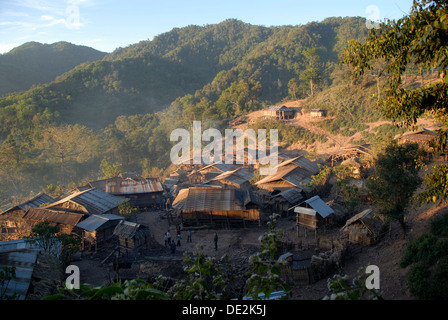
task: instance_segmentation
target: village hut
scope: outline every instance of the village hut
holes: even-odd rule
[[[115,228],[113,234],[118,238],[118,244],[119,248],[135,252],[145,249],[148,246],[150,233],[147,227],[137,223],[124,220],[121,220]]]
[[[353,243],[358,243],[362,245],[370,245],[375,243],[380,237],[382,233],[384,226],[382,219],[374,214],[374,211],[371,209],[366,209],[347,220],[345,225],[340,229],[343,232],[347,235],[349,241]]]
[[[23,218],[27,210],[31,208],[37,208],[47,204],[54,203],[55,201],[52,197],[44,193],[40,193],[27,200],[20,204],[6,207],[3,212],[0,213],[0,238],[4,240],[15,239],[21,237],[24,226],[24,222]]]
[[[81,237],[82,241],[82,250],[86,249],[95,251],[106,244],[111,243],[114,239],[114,232],[115,228],[124,218],[120,216],[112,214],[103,214],[99,215],[93,214],[85,219],[78,223],[75,228],[75,232]]]
[[[328,116],[327,115],[327,110],[321,109],[314,109],[310,110],[310,116],[312,117],[316,117],[320,118]]]
[[[283,217],[286,217],[289,213],[288,209],[298,204],[304,197],[303,190],[298,188],[291,188],[275,195],[271,196],[269,203],[270,209],[274,212],[279,214]]]
[[[86,187],[96,188],[104,192],[120,197],[127,198],[133,206],[140,209],[153,208],[162,208],[164,203],[163,197],[164,189],[162,183],[156,178],[144,178],[134,174],[132,175],[128,175],[120,174],[119,176],[91,182]]]
[[[254,177],[253,172],[245,168],[238,168],[238,169],[231,171],[224,172],[221,174],[215,177],[210,180],[203,183],[205,185],[216,185],[224,187],[242,189],[248,189],[251,185],[250,180]]]
[[[306,228],[316,230],[327,223],[330,215],[334,213],[334,210],[328,205],[318,196],[315,196],[311,198],[304,201],[298,205],[294,207],[294,212],[296,212],[297,227],[302,226]]]
[[[285,161],[277,165],[277,169],[275,173],[266,177],[255,183],[258,188],[270,191],[285,191],[291,188],[296,188],[309,191],[307,186],[311,181],[311,177],[319,172],[319,168],[317,164],[311,161],[303,156],[299,156]]]
[[[81,221],[86,218],[86,215],[78,213],[69,212],[63,211],[56,211],[47,209],[39,208],[32,208],[27,211],[23,217],[30,229],[36,224],[47,220],[50,224],[58,227],[61,233],[67,234],[71,234],[77,224]]]
[[[242,165],[235,164],[219,163],[212,163],[200,169],[199,172],[203,177],[203,181],[207,181],[212,179],[218,176],[223,173],[236,170],[242,167]]]
[[[426,128],[422,128],[414,131],[410,131],[403,134],[395,137],[399,144],[412,143],[416,143],[423,147],[425,150],[429,151],[431,144],[432,141],[436,141],[438,138],[438,133],[434,131],[430,130]]]
[[[95,188],[91,188],[80,192],[76,192],[56,202],[44,207],[45,209],[58,210],[82,213],[89,215],[96,214],[105,214],[109,213],[114,214],[119,214],[119,205],[127,199],[115,196]]]
[[[219,228],[223,227],[227,228],[235,226],[243,226],[260,225],[260,218],[259,205],[253,193],[247,190],[234,189],[215,187],[193,187],[181,190],[173,203],[173,207],[179,214],[184,227],[195,227],[206,226]]]
[[[351,172],[352,176],[357,179],[360,179],[364,177],[364,173],[363,169],[364,169],[363,165],[359,160],[357,157],[353,157],[343,161],[340,165],[348,167]]]
[[[293,119],[295,116],[295,110],[291,108],[289,108],[283,105],[273,105],[275,106],[271,106],[264,110],[264,114],[265,116],[274,118],[277,120],[284,120]]]

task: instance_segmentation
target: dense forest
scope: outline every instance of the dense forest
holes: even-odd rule
[[[227,20],[219,24],[178,28],[145,41],[115,51],[92,62],[85,62],[58,76],[54,81],[42,84],[35,83],[31,89],[6,95],[0,99],[0,164],[0,199],[6,200],[12,196],[25,196],[44,187],[51,191],[58,185],[73,186],[89,180],[113,175],[116,170],[152,175],[159,174],[169,166],[170,132],[176,128],[190,128],[192,120],[202,120],[203,125],[223,129],[231,119],[282,101],[309,98],[304,108],[325,107],[336,117],[355,127],[363,122],[380,118],[373,107],[376,101],[376,79],[367,75],[352,82],[349,67],[340,64],[340,55],[350,39],[363,40],[368,34],[364,18],[354,17],[343,18],[339,17],[300,26],[265,27],[252,25],[236,20]],[[297,129],[298,136],[319,141],[326,139]],[[20,47],[13,50],[19,53]]]
[[[28,90],[34,85],[45,83],[55,80],[56,77],[82,63],[92,62],[102,58],[107,54],[89,47],[76,45],[62,41],[51,44],[44,44],[36,42],[28,42],[14,49],[7,53],[0,55],[0,96],[17,91]]]

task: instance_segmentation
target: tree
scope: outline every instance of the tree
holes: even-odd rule
[[[448,61],[448,2],[444,0],[414,0],[410,14],[401,19],[389,21],[380,24],[380,28],[371,30],[366,42],[351,41],[344,54],[343,62],[350,65],[355,76],[358,77],[371,70],[378,60],[384,60],[384,67],[380,73],[386,77],[383,85],[386,89],[378,103],[379,110],[389,119],[399,126],[414,126],[419,118],[427,114],[432,115],[446,126],[448,122],[448,77],[447,73]],[[425,194],[420,198],[430,202],[435,197],[446,201],[446,179],[440,180],[448,170],[448,166],[441,162],[432,171],[427,173],[425,179]],[[404,85],[403,80],[406,70],[419,68],[421,73],[425,70],[437,70],[440,77],[439,81],[423,84],[419,87],[408,87]]]
[[[320,57],[318,53],[317,48],[311,48],[303,51],[304,60],[305,60],[307,67],[300,75],[300,79],[304,81],[308,81],[310,85],[310,94],[313,98],[315,90],[315,86],[321,79],[322,73],[320,69]]]
[[[6,266],[0,269],[0,300],[6,300],[13,299],[15,298],[17,294],[15,293],[11,296],[6,294],[10,281],[16,278],[16,267],[14,266]]]
[[[406,209],[409,205],[414,193],[423,180],[418,176],[419,168],[417,161],[420,153],[419,148],[417,144],[411,144],[399,145],[394,142],[386,146],[384,153],[378,155],[374,162],[374,172],[367,182],[368,189],[373,202],[378,208],[378,212],[390,220],[399,222],[403,230],[406,235],[405,222],[404,218],[407,213]]]
[[[372,29],[366,42],[362,44],[358,41],[352,40],[344,53],[343,62],[350,65],[355,76],[360,76],[373,69],[374,65],[380,60],[384,60],[384,67],[379,74],[387,75],[385,84],[386,92],[385,96],[380,100],[379,105],[381,112],[395,123],[407,126],[415,124],[419,118],[428,112],[446,124],[448,123],[448,115],[445,109],[448,102],[448,77],[446,72],[448,65],[448,53],[447,49],[448,37],[448,13],[447,2],[442,0],[431,1],[427,0],[414,0],[410,14],[397,21],[393,20],[380,24],[380,29]],[[426,69],[437,69],[442,80],[416,88],[406,88],[403,84],[403,75],[412,63]]]
[[[59,231],[58,227],[52,225],[46,220],[38,223],[32,227],[31,233],[27,238],[31,240],[44,250],[45,254],[49,255],[58,256],[60,252],[56,252],[58,245],[59,241],[57,235]]]

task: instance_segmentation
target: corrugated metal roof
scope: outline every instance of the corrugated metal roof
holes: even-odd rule
[[[303,189],[295,188],[291,188],[278,194],[272,197],[273,198],[278,197],[282,197],[288,201],[292,205],[297,203],[301,200],[303,199],[302,190]]]
[[[61,224],[74,226],[85,216],[84,214],[68,212],[64,211],[57,211],[39,208],[30,208],[23,217],[25,219],[42,221],[47,220],[50,222]]]
[[[137,180],[129,179],[124,179],[120,180],[116,179],[112,180],[106,182],[106,187],[105,191],[108,193],[125,195],[130,194],[141,194],[157,192],[163,192],[163,187],[161,183],[156,179],[149,179],[143,178],[141,179],[135,179]]]
[[[193,187],[181,190],[176,198],[173,202],[173,207],[179,210],[194,211],[238,211],[245,210],[245,205],[249,202],[255,202],[256,200],[252,199],[250,194],[245,190],[231,189],[208,187]]]
[[[75,193],[54,203],[50,205],[45,207],[45,209],[50,209],[66,202],[73,202],[84,207],[89,214],[103,214],[115,208],[124,201],[127,199],[119,197],[102,191],[94,188],[83,191]]]
[[[40,250],[32,247],[29,241],[21,239],[22,240],[8,241],[4,241],[0,242],[0,268],[13,266],[16,268],[15,273],[15,278],[10,281],[6,293],[9,297],[14,293],[18,295],[17,300],[25,300],[30,285],[33,272],[37,261],[38,255]]]
[[[97,230],[106,223],[110,221],[123,220],[124,220],[124,217],[119,216],[112,214],[105,214],[101,215],[93,215],[80,222],[76,225],[77,227],[91,232]]]
[[[116,237],[117,236],[125,238],[130,239],[139,234],[139,233],[143,235],[144,233],[148,233],[149,229],[137,223],[124,220],[122,220],[115,228],[113,233]]]
[[[272,111],[276,111],[280,110],[284,111],[286,110],[290,110],[290,109],[283,105],[273,105],[275,106],[271,106],[266,109],[267,110]]]
[[[315,196],[311,198],[304,201],[303,203],[306,203],[313,209],[323,218],[327,218],[330,214],[334,213],[334,210],[330,207],[318,196]],[[295,212],[297,209],[298,209],[296,206]]]
[[[213,171],[218,172],[224,172],[233,171],[237,169],[242,167],[243,166],[236,164],[218,163],[214,163],[206,166],[205,166],[198,171],[202,172],[207,171],[207,170],[212,169],[212,172],[214,168],[215,170]]]
[[[50,203],[54,203],[56,201],[52,197],[42,192],[20,204],[15,206],[11,206],[4,208],[4,210],[1,214],[14,209],[18,209],[27,210],[31,208],[37,208],[44,204]]]
[[[308,159],[304,156],[299,156],[294,158],[290,159],[284,161],[278,165],[280,167],[288,165],[293,164],[307,170],[312,173],[313,176],[319,172],[319,166],[315,163]]]
[[[241,185],[253,178],[253,173],[246,169],[240,168],[232,171],[224,172],[213,178],[209,181],[205,182],[205,184],[209,183],[211,181],[215,181],[226,180],[233,183],[240,185]]]

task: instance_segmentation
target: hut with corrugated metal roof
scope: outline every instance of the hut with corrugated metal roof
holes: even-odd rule
[[[179,214],[184,227],[193,227],[206,226],[220,228],[242,227],[251,226],[260,226],[260,217],[259,204],[253,193],[247,190],[223,188],[217,187],[191,187],[180,191],[173,203],[173,207]]]
[[[150,235],[149,230],[147,227],[137,223],[124,220],[121,220],[114,230],[113,234],[117,237],[118,241],[118,246],[123,249],[131,251],[137,251],[146,248],[148,244],[148,240]]]
[[[95,250],[104,245],[108,243],[112,243],[114,239],[114,232],[115,228],[124,218],[120,216],[112,214],[102,214],[98,215],[94,214],[79,222],[76,226],[76,233],[80,235],[82,239],[82,249]]]
[[[162,184],[158,178],[145,178],[134,175],[130,176],[120,175],[121,176],[95,181],[89,183],[88,186],[99,189],[104,192],[120,197],[127,198],[133,206],[143,210],[149,208],[162,208],[164,205],[163,193],[165,191]]]
[[[384,227],[383,221],[380,217],[375,215],[373,209],[366,209],[347,220],[344,226],[340,230],[346,234],[350,242],[354,243],[358,243],[364,245],[369,245],[375,243],[380,237],[383,231]]]
[[[40,193],[19,204],[6,207],[3,212],[0,213],[0,239],[6,240],[20,238],[24,227],[24,222],[23,218],[29,208],[37,208],[46,204],[54,203],[56,201],[52,197],[44,193]]]
[[[205,185],[216,185],[224,187],[234,188],[241,189],[248,189],[251,185],[250,181],[254,176],[253,172],[246,168],[238,168],[238,169],[231,171],[224,172],[221,174],[215,177],[210,180],[203,183]]]
[[[275,173],[266,177],[255,183],[258,188],[270,191],[278,191],[282,192],[291,188],[298,188],[303,190],[307,190],[306,184],[311,182],[311,177],[319,172],[319,166],[303,156],[299,156],[291,159],[286,160],[277,165]]]
[[[290,212],[289,209],[294,206],[298,204],[304,198],[304,194],[302,189],[296,188],[291,188],[279,193],[272,196],[269,201],[269,205],[272,211],[279,214],[283,217],[287,217]]]
[[[56,202],[44,207],[45,209],[58,210],[82,213],[89,215],[96,214],[105,214],[109,213],[114,214],[119,214],[119,205],[127,199],[115,196],[95,188],[91,188],[86,190],[74,193]]]
[[[328,205],[318,196],[315,196],[304,201],[295,207],[294,208],[294,212],[296,212],[297,226],[301,226],[315,230],[327,223],[327,220],[330,215],[334,213],[334,210]]]
[[[77,213],[62,211],[56,211],[47,209],[39,208],[31,208],[24,214],[23,218],[31,228],[36,224],[47,220],[50,224],[58,227],[61,233],[67,234],[71,234],[76,225],[82,220],[87,217],[85,214]]]

